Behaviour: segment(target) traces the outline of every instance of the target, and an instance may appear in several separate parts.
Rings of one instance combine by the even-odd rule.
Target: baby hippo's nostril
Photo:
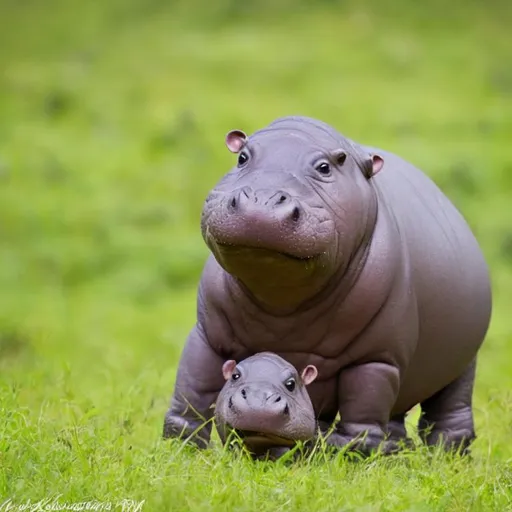
[[[277,396],[277,398],[273,401],[276,403],[280,401],[281,400],[281,396]]]
[[[229,198],[227,203],[228,207],[231,211],[233,213],[246,204],[251,197],[252,193],[252,189],[249,187],[244,187],[236,192]]]
[[[242,397],[245,399],[247,399],[247,394],[245,389],[242,389],[241,392]]]
[[[290,406],[286,405],[283,412],[284,412],[284,415],[289,415],[290,411],[289,412],[289,407]]]
[[[300,209],[297,207],[295,207],[292,212],[292,213],[291,217],[294,222],[296,222],[299,220],[300,216]]]

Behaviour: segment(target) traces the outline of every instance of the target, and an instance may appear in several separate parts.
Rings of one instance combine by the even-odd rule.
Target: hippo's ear
[[[227,360],[223,365],[222,369],[223,375],[226,381],[230,379],[235,369],[237,364],[235,360]]]
[[[310,384],[316,379],[318,375],[318,371],[316,367],[313,365],[307,365],[302,372],[301,377],[303,382],[306,386]]]
[[[368,163],[368,171],[367,177],[368,179],[374,176],[382,169],[384,165],[384,161],[383,157],[377,154],[371,154],[370,159]]]
[[[237,130],[231,130],[226,136],[225,140],[227,148],[233,153],[238,153],[242,149],[245,144],[247,140],[247,135],[243,131]]]

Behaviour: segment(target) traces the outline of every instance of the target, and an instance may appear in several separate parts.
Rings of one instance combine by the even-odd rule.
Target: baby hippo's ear
[[[247,139],[247,135],[243,131],[239,130],[232,130],[226,135],[225,139],[226,145],[232,153],[238,153],[243,147],[246,143]]]
[[[227,360],[223,365],[222,369],[223,375],[226,381],[230,379],[237,364],[235,360]]]
[[[369,179],[374,176],[381,171],[384,165],[384,160],[382,156],[376,153],[372,153],[368,162],[367,166],[366,177]]]
[[[302,372],[301,377],[303,382],[306,386],[310,384],[316,379],[318,375],[318,371],[316,367],[312,365],[307,365]]]

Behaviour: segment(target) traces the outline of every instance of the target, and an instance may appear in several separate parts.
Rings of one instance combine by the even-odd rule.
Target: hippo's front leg
[[[399,392],[399,369],[389,364],[378,362],[373,362],[350,367],[343,369],[339,377],[338,404],[341,420],[336,429],[328,438],[327,442],[332,445],[343,446],[352,443],[354,448],[366,454],[380,446],[384,453],[394,452],[399,447],[395,441],[385,440],[387,423]]]
[[[163,433],[164,438],[191,436],[191,441],[202,448],[206,447],[210,439],[211,429],[212,406],[224,383],[222,371],[223,359],[213,351],[207,341],[202,327],[198,323],[191,332],[188,338],[180,360],[174,391],[170,407],[165,417]]]

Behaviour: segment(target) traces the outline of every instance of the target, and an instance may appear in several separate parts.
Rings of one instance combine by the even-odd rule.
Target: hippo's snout
[[[294,223],[299,222],[301,215],[301,211],[300,204],[285,191],[268,189],[254,191],[251,187],[246,186],[234,192],[228,199],[227,204],[228,210],[231,215],[243,215],[248,221],[252,217],[256,220],[261,221],[265,219],[284,222],[290,221]]]
[[[261,408],[266,411],[270,415],[289,415],[289,408],[285,399],[277,392],[266,390],[258,390],[254,391],[243,387],[240,391],[240,395],[245,403],[242,402],[242,410],[246,407],[253,409],[257,409]]]
[[[247,386],[235,391],[228,401],[228,406],[230,410],[232,427],[242,430],[248,430],[266,432],[274,432],[280,430],[289,419],[290,411],[286,398],[278,391],[274,389],[263,389],[260,387],[249,387]]]
[[[323,258],[335,242],[335,224],[329,209],[320,205],[317,196],[291,182],[276,179],[274,183],[265,183],[264,175],[255,185],[256,181],[246,184],[239,183],[233,188],[226,186],[221,189],[212,191],[205,202],[201,222],[203,237],[219,262],[230,273],[243,280],[248,268],[254,266],[253,256],[260,250],[266,251],[265,258],[258,255],[256,259],[266,265],[274,263],[281,266],[283,257],[300,261],[301,266],[304,261]],[[308,272],[312,270],[313,265],[300,267]]]

